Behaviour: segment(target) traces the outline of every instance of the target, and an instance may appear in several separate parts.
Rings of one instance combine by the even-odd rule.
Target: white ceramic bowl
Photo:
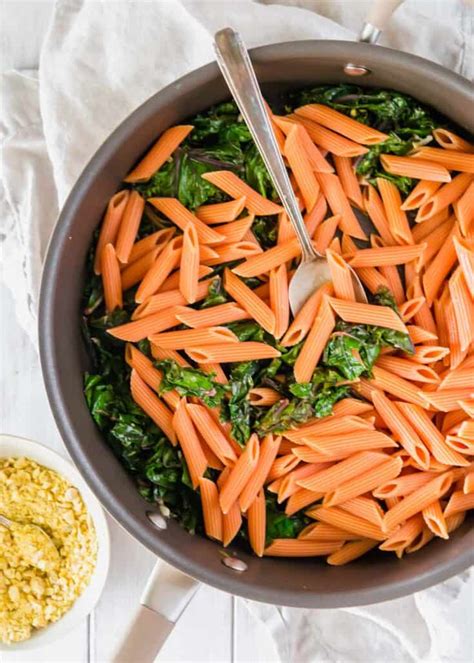
[[[29,640],[8,645],[0,643],[0,650],[13,651],[32,649],[48,644],[64,636],[66,632],[76,626],[92,611],[99,599],[104,587],[109,567],[110,547],[109,531],[104,512],[99,502],[90,490],[72,463],[50,449],[39,443],[26,439],[9,435],[0,435],[0,457],[27,457],[46,467],[56,471],[78,489],[91,516],[95,527],[98,545],[97,559],[95,568],[87,588],[68,611],[56,622],[35,632]]]

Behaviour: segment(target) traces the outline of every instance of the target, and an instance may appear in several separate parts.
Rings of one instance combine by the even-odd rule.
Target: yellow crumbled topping
[[[97,553],[97,544],[94,526],[78,490],[57,473],[27,458],[0,458],[0,513],[15,524],[10,528],[0,525],[0,641],[4,643],[18,642],[29,638],[34,631],[58,620],[82,593],[89,582],[95,566]]]

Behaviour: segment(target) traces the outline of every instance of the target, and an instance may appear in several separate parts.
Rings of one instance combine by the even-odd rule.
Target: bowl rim
[[[69,415],[67,405],[55,377],[56,367],[52,329],[55,317],[53,299],[50,293],[54,291],[56,267],[84,192],[92,183],[100,166],[109,160],[128,136],[130,126],[142,124],[162,106],[172,103],[177,93],[183,94],[218,77],[218,68],[214,61],[187,74],[154,94],[130,114],[110,135],[87,164],[64,204],[55,229],[51,237],[41,283],[39,322],[40,355],[45,385],[52,411],[68,450],[82,472],[86,481],[113,517],[135,538],[166,561],[183,572],[221,590],[262,602],[299,607],[329,608],[370,604],[397,598],[421,590],[438,583],[464,570],[474,562],[468,545],[462,553],[420,573],[417,577],[383,583],[375,587],[348,589],[321,594],[306,592],[289,587],[262,587],[242,582],[237,574],[227,578],[216,569],[189,558],[184,550],[177,549],[159,540],[150,527],[146,529],[141,521],[129,509],[115,503],[109,490],[77,441],[77,436]],[[392,64],[394,59],[406,67],[410,66],[433,81],[449,78],[451,87],[466,99],[472,94],[472,87],[466,79],[432,62],[413,55],[378,46],[332,40],[306,40],[297,42],[285,42],[251,49],[251,55],[265,65],[275,60],[312,57],[307,48],[316,46],[327,57],[334,55],[343,47],[348,59],[370,53],[376,48],[377,58]]]
[[[92,519],[95,527],[98,550],[96,562],[92,576],[86,588],[59,620],[33,632],[29,639],[19,642],[8,644],[0,642],[0,651],[15,651],[35,649],[51,643],[61,638],[80,623],[90,614],[97,604],[102,594],[107,579],[110,560],[110,533],[104,510],[100,502],[87,484],[79,471],[71,461],[46,445],[31,439],[9,434],[0,434],[0,458],[15,458],[26,457],[56,472],[63,477],[79,490],[88,512]]]

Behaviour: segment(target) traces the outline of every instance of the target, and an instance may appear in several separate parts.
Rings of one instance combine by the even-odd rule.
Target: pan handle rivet
[[[151,523],[158,529],[163,530],[167,529],[167,524],[165,519],[161,513],[149,511],[146,514]]]
[[[356,77],[357,76],[363,76],[371,73],[369,69],[362,65],[358,65],[351,63],[347,63],[344,67],[344,72],[348,75]]]
[[[248,570],[248,565],[243,561],[235,557],[229,557],[231,556],[222,558],[222,563],[227,567],[237,572],[243,572]]]

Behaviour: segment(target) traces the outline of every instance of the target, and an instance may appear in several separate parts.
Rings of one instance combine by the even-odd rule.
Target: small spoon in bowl
[[[316,251],[308,233],[289,179],[287,171],[279,150],[250,58],[239,34],[229,27],[216,33],[214,45],[218,64],[225,80],[253,138],[270,175],[276,190],[292,224],[302,249],[301,262],[292,278],[289,288],[289,300],[292,313],[296,315],[305,302],[323,283],[331,280],[330,270],[326,258]],[[355,271],[351,269],[352,280],[357,301],[367,303],[366,293]]]
[[[15,543],[24,561],[33,566],[47,572],[56,569],[59,563],[60,558],[59,553],[54,543],[48,534],[39,526],[32,524],[17,523],[0,514],[0,523],[9,529],[13,537]]]

